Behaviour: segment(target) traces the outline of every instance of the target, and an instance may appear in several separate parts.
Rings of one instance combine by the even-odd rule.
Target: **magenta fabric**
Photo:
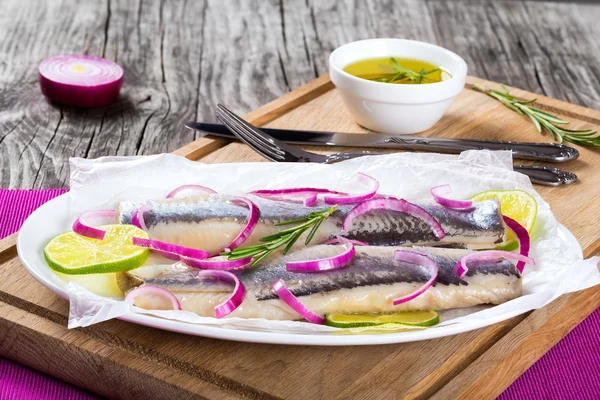
[[[600,398],[600,308],[587,318],[530,368],[498,398],[502,400],[523,399],[533,400],[552,399],[576,399],[580,400]],[[11,361],[0,358],[0,399],[96,399],[97,397],[83,390]],[[41,190],[0,190],[0,239],[18,230],[27,216],[45,202],[65,192],[61,189]]]

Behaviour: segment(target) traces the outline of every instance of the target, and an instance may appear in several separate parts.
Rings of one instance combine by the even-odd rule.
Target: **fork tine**
[[[265,145],[275,149],[282,154],[284,154],[286,150],[283,150],[286,145],[271,137],[266,135],[259,129],[251,125],[221,104],[217,104],[217,109],[221,111],[229,117],[250,134],[263,142]]]
[[[224,114],[222,110],[217,109],[217,116],[221,119],[225,119],[239,135],[244,137],[245,139],[261,149],[266,152],[272,153],[279,156],[283,158],[285,157],[285,152],[272,144],[264,141],[252,131],[251,131],[245,126],[238,123],[237,121],[232,119],[229,114]]]
[[[227,115],[221,112],[217,108],[217,116],[235,135],[245,143],[254,149],[266,158],[267,158],[273,161],[283,161],[285,157],[277,152],[273,151],[273,148],[266,146],[262,143],[257,141],[257,139],[252,135],[244,131],[244,129]]]

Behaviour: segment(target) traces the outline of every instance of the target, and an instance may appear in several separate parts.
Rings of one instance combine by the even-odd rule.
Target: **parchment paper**
[[[481,191],[495,189],[521,189],[530,193],[537,199],[539,206],[530,255],[536,260],[536,266],[526,266],[523,276],[523,296],[497,306],[445,313],[443,323],[431,329],[450,324],[462,324],[466,327],[484,320],[494,322],[542,307],[562,294],[584,289],[599,284],[598,257],[582,260],[580,246],[575,246],[559,231],[557,222],[548,205],[536,192],[527,177],[512,170],[512,157],[510,152],[468,151],[458,155],[447,155],[428,153],[406,153],[366,157],[342,162],[332,165],[282,163],[255,163],[203,164],[170,154],[138,157],[105,157],[94,160],[71,158],[70,213],[73,220],[83,211],[114,208],[120,201],[162,198],[172,189],[184,184],[201,184],[212,188],[220,193],[242,194],[252,190],[307,186],[332,188],[349,192],[357,191],[352,175],[359,171],[375,177],[380,183],[379,192],[412,200],[428,198],[431,186],[450,183],[456,198],[467,198]],[[261,319],[217,318],[202,317],[185,311],[151,311],[140,309],[120,300],[100,297],[71,282],[68,288],[70,299],[69,328],[86,326],[132,312],[149,314],[164,318],[199,324],[223,325],[229,328],[307,333],[336,330],[329,327],[294,321],[269,321]]]

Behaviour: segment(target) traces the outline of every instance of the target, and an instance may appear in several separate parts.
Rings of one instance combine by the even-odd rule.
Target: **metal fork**
[[[369,155],[379,155],[385,153],[379,153],[366,151],[360,152],[345,152],[323,155],[309,152],[287,144],[272,137],[244,120],[221,104],[218,104],[216,114],[218,119],[238,138],[267,159],[277,162],[300,162],[331,163]],[[542,166],[513,166],[514,170],[529,176],[533,183],[551,186],[557,186],[576,182],[578,178],[575,174],[552,167]]]
[[[356,152],[343,152],[326,155],[312,153],[287,144],[270,136],[247,122],[221,104],[218,104],[216,114],[218,119],[231,130],[233,134],[264,157],[272,161],[279,162],[303,162],[326,163],[332,163],[364,156],[382,154],[368,151]]]

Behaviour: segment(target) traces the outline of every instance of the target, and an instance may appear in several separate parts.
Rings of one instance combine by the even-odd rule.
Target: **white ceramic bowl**
[[[410,134],[427,130],[439,121],[454,99],[464,87],[468,66],[460,56],[444,48],[424,42],[400,39],[381,38],[353,42],[343,45],[332,52],[329,59],[329,69],[331,80],[339,90],[345,104],[357,123],[371,130],[387,133]],[[439,66],[451,74],[451,78],[437,83],[417,85],[391,84],[371,81],[353,76],[342,70],[350,64],[361,60],[381,57],[394,57],[418,59]]]

